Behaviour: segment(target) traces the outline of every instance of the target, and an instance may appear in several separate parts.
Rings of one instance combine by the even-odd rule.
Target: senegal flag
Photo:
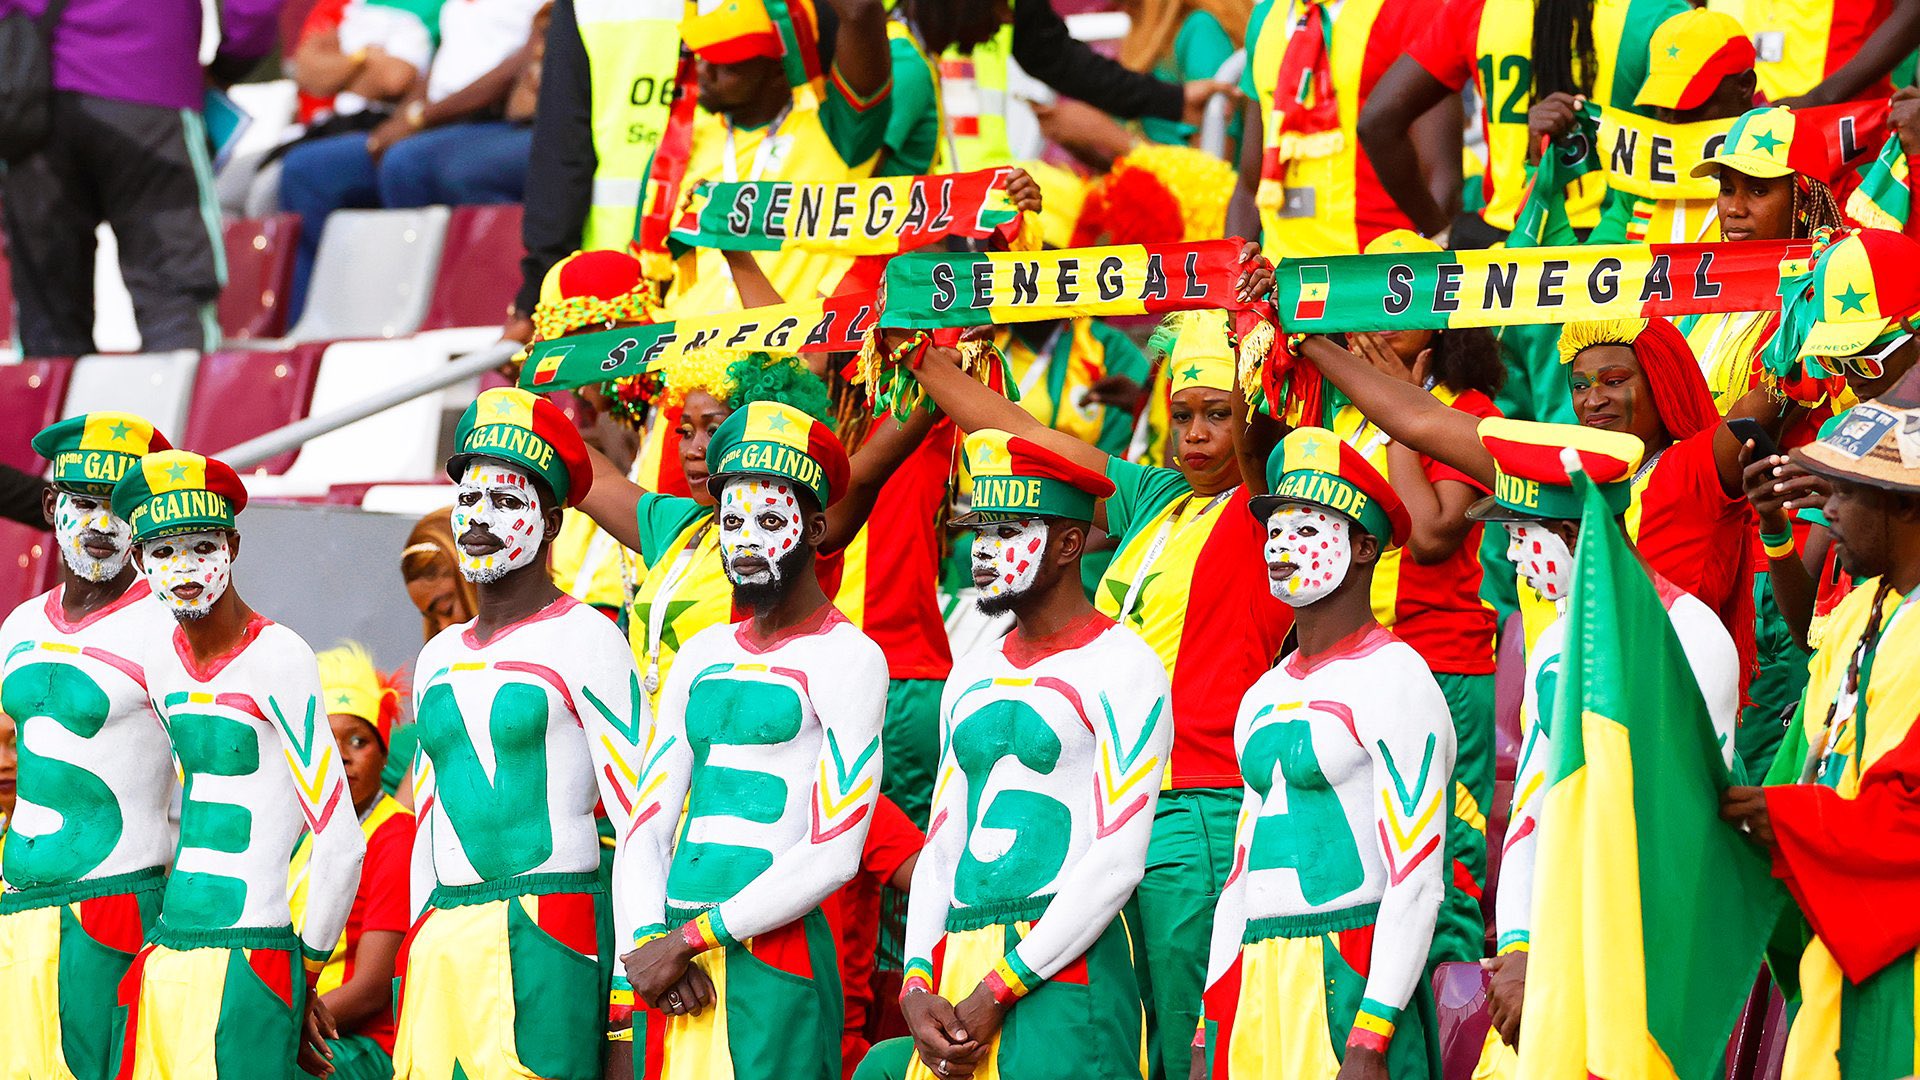
[[[1579,474],[1585,505],[1552,724],[1552,754],[1535,876],[1533,926],[1518,1074],[1528,1080],[1701,1080],[1721,1074],[1723,1049],[1753,980],[1784,895],[1772,879],[1765,855],[1717,817],[1718,794],[1729,782],[1702,697],[1659,597],[1594,486]]]

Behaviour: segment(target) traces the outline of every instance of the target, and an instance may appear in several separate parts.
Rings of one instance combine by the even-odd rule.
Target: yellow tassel
[[[957,347],[962,361],[962,369],[985,383],[987,374],[997,362],[997,353],[990,341],[980,340],[962,340]]]
[[[1278,156],[1281,161],[1322,158],[1338,155],[1345,149],[1345,133],[1337,129],[1307,134],[1287,133],[1281,136]]]
[[[670,256],[664,251],[647,250],[639,252],[639,258],[643,274],[649,279],[656,282],[666,281],[674,277],[674,263]]]
[[[1030,212],[1020,211],[1018,229],[1009,242],[1009,249],[1015,251],[1037,251],[1043,247],[1043,235],[1039,216]]]
[[[1276,333],[1271,323],[1261,320],[1239,343],[1237,355],[1237,365],[1241,390],[1250,404],[1261,388],[1263,370],[1269,354],[1276,341]]]

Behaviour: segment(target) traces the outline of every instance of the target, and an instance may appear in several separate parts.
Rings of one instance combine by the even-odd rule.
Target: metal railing
[[[334,431],[372,415],[493,370],[512,358],[522,346],[510,341],[504,341],[453,360],[441,369],[380,391],[344,407],[322,415],[309,417],[228,448],[215,455],[241,473],[277,455],[293,450],[311,439]]]

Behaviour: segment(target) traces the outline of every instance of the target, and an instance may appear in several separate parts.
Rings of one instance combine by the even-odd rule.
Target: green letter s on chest
[[[18,793],[23,802],[55,811],[63,819],[59,830],[39,836],[13,836],[6,847],[7,878],[16,886],[64,883],[82,878],[107,859],[123,833],[123,813],[113,792],[105,781],[84,766],[38,755],[30,731],[50,721],[85,740],[99,735],[112,708],[109,697],[83,670],[60,662],[29,663],[11,673],[0,687],[0,709],[20,726]]]

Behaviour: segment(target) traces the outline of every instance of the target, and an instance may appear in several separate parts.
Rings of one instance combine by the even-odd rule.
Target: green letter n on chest
[[[737,821],[767,826],[779,822],[786,812],[790,795],[789,778],[749,766],[755,756],[750,749],[724,749],[779,746],[794,741],[803,730],[805,711],[798,692],[790,684],[726,675],[726,664],[697,676],[691,689],[686,712],[688,740],[694,759],[687,810],[669,874],[669,897],[678,904],[716,904],[728,899],[770,867],[776,853],[751,843],[692,839],[699,821],[701,834],[723,837],[740,829]],[[811,777],[793,778],[806,785]]]

